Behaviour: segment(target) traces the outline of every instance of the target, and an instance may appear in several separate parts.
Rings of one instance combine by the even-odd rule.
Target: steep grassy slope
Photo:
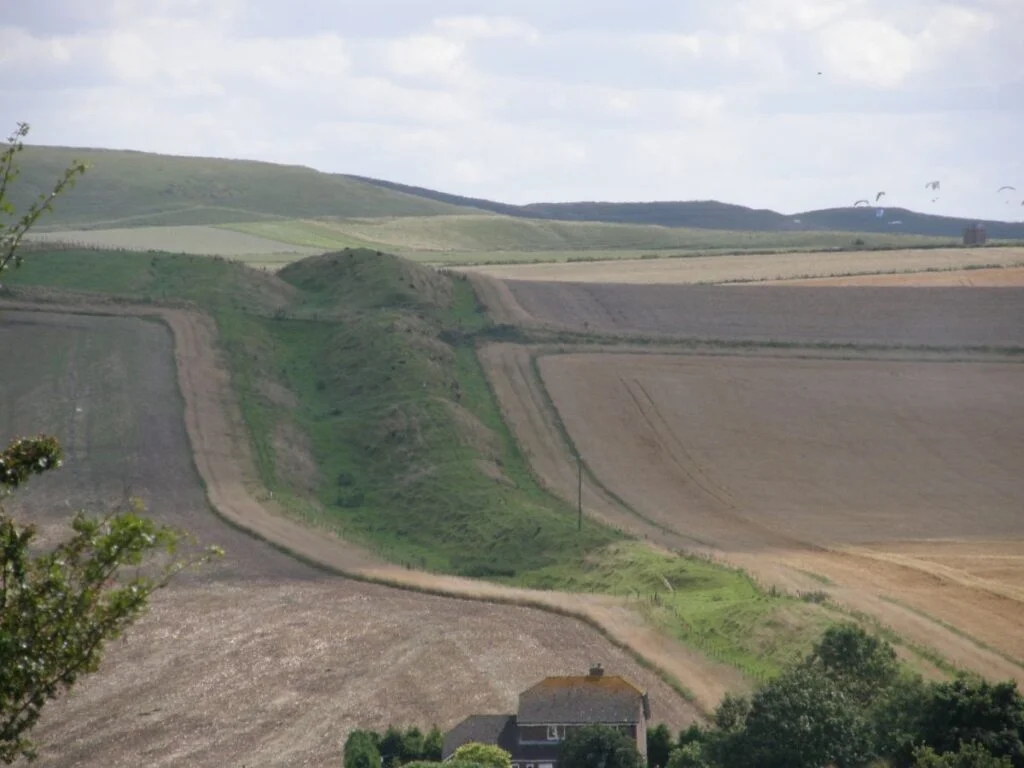
[[[617,539],[613,533],[588,522],[578,535],[575,512],[538,488],[501,419],[471,345],[457,343],[481,321],[470,284],[396,258],[367,251],[349,251],[304,260],[273,276],[225,261],[199,257],[84,251],[36,253],[8,281],[15,286],[40,285],[110,293],[143,301],[191,301],[216,319],[263,482],[297,515],[363,543],[395,561],[468,575],[508,577],[556,563],[568,552],[588,551]]]
[[[195,304],[215,318],[263,485],[296,517],[364,544],[397,563],[531,586],[603,593],[636,599],[635,610],[654,625],[741,671],[750,680],[764,680],[806,649],[822,627],[842,616],[832,607],[773,592],[767,594],[742,573],[647,546],[586,520],[578,533],[576,511],[539,488],[504,421],[476,355],[476,342],[509,332],[486,317],[468,282],[372,251],[348,251],[309,258],[272,275],[219,259],[175,255],[65,250],[32,253],[23,268],[9,274],[7,295],[32,297],[31,286],[93,292],[140,302]]]
[[[428,215],[458,212],[458,207],[386,189],[343,176],[321,173],[309,168],[248,161],[169,156],[129,151],[30,146],[18,157],[22,172],[11,200],[19,209],[51,186],[62,170],[77,158],[94,166],[42,225],[52,230],[95,227],[163,225],[201,225],[270,219],[328,216],[385,216]]]

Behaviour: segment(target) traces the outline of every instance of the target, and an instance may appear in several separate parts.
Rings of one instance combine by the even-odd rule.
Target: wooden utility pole
[[[581,455],[577,452],[578,484],[578,531],[582,531],[582,521],[583,517],[582,506],[582,460]]]

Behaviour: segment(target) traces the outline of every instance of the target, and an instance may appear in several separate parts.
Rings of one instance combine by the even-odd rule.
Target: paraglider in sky
[[[1000,187],[997,191],[997,193],[1000,193],[1006,190],[1016,191],[1016,188],[1012,186],[1007,185]]]
[[[878,202],[882,197],[886,195],[886,191],[881,191],[877,193],[875,200],[875,202]]]
[[[940,188],[940,181],[937,180],[929,182],[925,184],[926,189],[939,190]]]
[[[1009,205],[1010,201],[1010,194],[1002,194],[1009,192],[1016,192],[1016,188],[1012,186],[1008,185],[1004,185],[997,190],[997,194],[999,194],[1003,196],[1005,204]]]
[[[863,199],[859,200],[854,203],[854,207],[866,206],[870,206],[870,201],[866,199]]]

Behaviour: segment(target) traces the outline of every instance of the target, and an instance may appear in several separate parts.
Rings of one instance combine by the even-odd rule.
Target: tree
[[[424,742],[424,737],[421,730],[415,726],[411,726],[403,736],[401,756],[403,764],[416,760],[423,760]]]
[[[393,765],[401,765],[404,746],[404,734],[398,728],[390,724],[380,740],[379,746],[379,750],[384,766],[388,768]]]
[[[648,765],[652,768],[663,768],[667,765],[670,754],[675,746],[672,734],[664,724],[660,724],[647,731],[647,755]]]
[[[5,147],[0,154],[0,279],[4,270],[11,266],[18,267],[22,260],[19,249],[26,234],[44,213],[52,211],[53,201],[61,194],[73,186],[76,181],[87,169],[87,164],[76,161],[63,172],[49,192],[42,194],[20,215],[9,200],[10,189],[20,173],[16,163],[17,155],[24,150],[24,139],[31,129],[27,123],[19,123],[13,133],[7,138]]]
[[[951,752],[960,748],[961,743],[978,743],[994,756],[1009,758],[1014,768],[1024,768],[1024,699],[1018,691],[1015,682],[993,684],[982,680],[958,679],[953,681],[933,685],[921,713],[918,742],[930,747],[941,753]]]
[[[558,768],[641,768],[642,759],[633,740],[620,730],[604,725],[588,725],[571,732],[563,743],[559,755]]]
[[[686,743],[686,744],[673,750],[670,756],[667,764],[667,768],[705,768],[709,765],[705,758],[702,743],[695,741]]]
[[[474,742],[470,742],[459,747],[452,755],[453,761],[460,761],[477,764],[483,768],[511,768],[511,754],[497,746]]]
[[[216,547],[186,559],[178,559],[179,548],[187,539],[181,532],[139,517],[140,504],[97,520],[78,512],[71,523],[73,535],[50,551],[39,553],[34,545],[36,528],[17,524],[0,504],[0,762],[9,763],[21,756],[34,759],[34,745],[27,735],[38,721],[45,704],[71,688],[82,675],[96,671],[106,643],[117,638],[143,613],[153,592],[186,567],[222,554]],[[19,216],[8,197],[19,172],[15,162],[30,126],[20,122],[0,154],[0,274],[23,261],[19,249],[26,234],[44,213],[52,210],[52,203],[86,171],[86,164],[76,162],[67,168],[48,193],[44,193]],[[60,467],[62,450],[55,438],[43,436],[35,439],[15,439],[0,455],[0,501],[34,476]],[[135,566],[134,577],[124,577],[124,568]],[[152,562],[159,553],[165,554],[162,564]]]
[[[343,750],[343,760],[344,768],[381,768],[382,764],[380,755],[374,734],[364,730],[354,730],[348,735]]]
[[[844,623],[828,627],[808,658],[808,664],[817,667],[860,705],[866,704],[874,699],[879,692],[889,687],[899,678],[899,668],[895,651],[888,642],[867,632],[857,624]]]
[[[106,643],[121,636],[146,608],[150,595],[183,569],[221,553],[216,547],[188,559],[178,559],[179,547],[187,540],[182,533],[138,516],[141,505],[93,520],[78,512],[71,523],[72,536],[48,552],[35,552],[36,528],[17,524],[0,505],[0,761],[11,763],[19,756],[34,757],[34,748],[27,735],[39,719],[44,704],[71,688],[81,676],[97,669]],[[0,454],[0,500],[34,476],[60,467],[62,454],[59,444],[52,436],[15,440]],[[153,564],[151,556],[163,552],[167,557],[162,565]],[[132,578],[123,577],[125,567],[137,567]]]
[[[1009,757],[995,757],[981,745],[975,743],[961,744],[957,752],[936,753],[931,747],[920,747],[915,750],[913,768],[1013,768],[1013,764]]]
[[[434,725],[424,738],[423,752],[422,756],[423,760],[439,762],[442,758],[443,748],[443,733]]]
[[[853,702],[832,680],[818,671],[801,666],[783,673],[755,694],[743,730],[735,732],[733,738],[719,750],[718,757],[723,763],[736,766],[756,766],[760,768],[818,768],[827,764],[842,767],[855,765],[866,759],[870,750],[870,730],[867,722]]]

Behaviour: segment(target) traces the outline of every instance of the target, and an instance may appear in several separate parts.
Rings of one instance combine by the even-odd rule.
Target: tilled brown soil
[[[714,675],[714,666],[656,635],[613,601],[517,590],[395,569],[352,547],[276,515],[256,502],[226,377],[216,358],[212,323],[200,315],[171,309],[159,312],[171,328],[133,318],[3,309],[0,315],[0,349],[14,350],[23,362],[18,379],[5,373],[7,395],[0,420],[4,433],[49,431],[64,439],[69,458],[63,470],[33,482],[16,500],[18,514],[40,523],[46,537],[56,536],[73,500],[101,506],[133,493],[142,496],[154,517],[181,526],[226,549],[226,558],[157,594],[151,612],[109,649],[100,672],[83,680],[71,696],[49,706],[36,736],[46,744],[42,764],[59,766],[220,765],[337,765],[340,742],[351,726],[384,727],[389,722],[447,727],[472,712],[511,711],[517,691],[546,674],[574,672],[593,658],[650,690],[655,717],[677,727],[693,721],[698,712],[657,677],[581,621],[528,608],[432,596],[344,579],[299,562],[212,514],[188,454],[189,438],[210,497],[219,501],[222,516],[334,569],[442,592],[542,603],[588,617],[624,643],[634,638],[674,663],[668,671],[686,680],[688,665],[708,670],[710,690],[694,679],[706,710],[730,683],[730,674]],[[110,305],[74,308],[77,312],[154,313]],[[181,396],[175,390],[172,348],[177,356]],[[180,420],[184,394],[186,425]]]
[[[580,332],[763,343],[858,344],[959,347],[970,346],[1024,346],[1024,288],[1004,287],[968,291],[960,288],[868,287],[826,287],[763,285],[690,286],[682,285],[632,285],[507,281],[507,293],[493,292],[488,303],[511,323],[524,311],[538,325]]]
[[[1024,531],[1015,500],[1022,494],[1013,458],[1022,455],[1019,404],[1024,371],[1018,364],[911,362],[895,360],[793,360],[782,354],[758,359],[722,355],[590,354],[554,355],[539,359],[547,391],[531,372],[529,349],[513,345],[492,345],[481,353],[507,417],[543,481],[567,498],[575,498],[575,463],[567,452],[545,398],[550,394],[577,448],[603,485],[584,483],[586,510],[635,533],[674,546],[723,556],[768,581],[791,589],[817,590],[823,587],[811,574],[832,580],[827,590],[844,605],[873,614],[911,640],[935,649],[959,665],[993,677],[1024,679],[1023,668],[936,622],[936,618],[1020,659],[1024,622]],[[628,502],[633,515],[607,494],[606,487]]]
[[[1005,267],[1003,268],[959,270],[897,274],[872,274],[805,279],[792,279],[767,282],[763,285],[848,286],[914,286],[931,287],[942,286],[973,287],[1024,286],[1024,267]]]

